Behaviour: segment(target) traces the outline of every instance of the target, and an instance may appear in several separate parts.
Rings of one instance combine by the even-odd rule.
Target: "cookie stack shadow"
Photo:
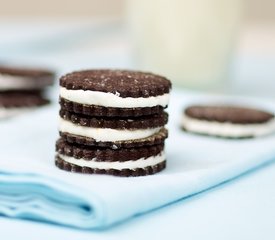
[[[168,115],[164,110],[168,104],[171,85],[170,81],[163,77],[149,73],[130,71],[108,70],[86,70],[88,71],[73,72],[60,78],[60,118],[59,129],[60,137],[56,143],[56,156],[55,165],[61,169],[73,172],[96,174],[105,174],[119,176],[142,176],[158,173],[166,167],[166,160],[164,148],[164,143],[169,134],[165,126],[168,121]]]

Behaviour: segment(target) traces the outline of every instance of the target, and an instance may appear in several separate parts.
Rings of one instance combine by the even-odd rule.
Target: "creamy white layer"
[[[105,141],[112,142],[119,141],[132,140],[145,138],[153,135],[158,132],[161,128],[160,127],[156,128],[144,129],[137,129],[129,130],[125,129],[121,130],[122,129],[100,128],[96,128],[81,126],[73,123],[62,118],[60,118],[59,126],[59,130],[62,132],[70,133],[75,135],[92,138],[98,141],[107,142]]]
[[[0,119],[3,119],[19,115],[25,113],[34,109],[35,109],[34,107],[14,108],[6,108],[0,107]]]
[[[227,122],[223,123],[212,121],[201,120],[197,119],[184,115],[182,121],[182,125],[186,130],[191,131],[197,133],[205,134],[214,135],[225,137],[238,137],[259,136],[266,135],[275,132],[275,118],[265,123],[257,124],[236,124]]]
[[[126,108],[135,108],[152,107],[160,105],[164,107],[168,105],[169,101],[169,93],[158,96],[151,97],[145,98],[142,97],[136,98],[129,97],[125,98],[120,97],[118,92],[117,94],[95,91],[85,90],[72,90],[61,87],[60,90],[60,95],[61,97],[70,101],[82,104],[91,105],[96,105],[105,107]]]
[[[90,160],[90,161],[82,159],[76,159],[73,157],[71,157],[59,154],[58,155],[61,159],[69,163],[74,164],[78,166],[85,167],[87,167],[95,169],[117,169],[115,170],[129,169],[144,168],[149,166],[153,166],[165,161],[165,154],[166,153],[162,152],[160,154],[156,156],[152,156],[148,158],[141,158],[137,160],[132,160],[121,162],[117,161],[115,162],[99,162],[94,159]]]
[[[12,76],[4,74],[0,74],[0,89],[3,90],[7,90],[34,89],[38,89],[44,86],[45,84],[46,79],[42,79],[30,78],[26,77]]]

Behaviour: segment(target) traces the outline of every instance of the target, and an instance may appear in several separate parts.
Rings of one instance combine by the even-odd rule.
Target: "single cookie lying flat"
[[[68,111],[93,116],[117,116],[121,117],[150,115],[160,113],[167,107],[169,100],[169,93],[171,86],[171,82],[165,78],[154,74],[141,72],[113,70],[86,70],[88,71],[74,72],[61,77],[60,82],[60,104],[62,108]]]
[[[273,114],[265,111],[250,108],[231,106],[191,106],[185,109],[182,120],[182,128],[187,131],[206,135],[210,135],[228,138],[246,138],[260,136],[269,134],[275,131],[275,119]]]
[[[19,90],[21,91],[26,90],[35,90],[42,89],[53,84],[54,78],[54,73],[50,71],[42,69],[20,68],[16,67],[12,67],[0,66],[0,91]]]

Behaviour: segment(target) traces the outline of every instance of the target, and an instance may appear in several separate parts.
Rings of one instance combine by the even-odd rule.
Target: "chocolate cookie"
[[[191,106],[185,109],[182,122],[182,128],[188,131],[201,134],[212,135],[221,137],[234,138],[243,138],[254,137],[264,135],[271,133],[275,131],[275,120],[273,114],[265,111],[250,108],[233,106]]]
[[[104,116],[109,117],[117,116],[126,117],[137,117],[141,116],[157,114],[163,111],[166,107],[167,106],[163,107],[159,105],[152,107],[129,108],[125,108],[105,107],[101,106],[93,105],[80,104],[75,102],[72,102],[63,98],[60,98],[59,101],[61,108],[67,111],[91,116],[96,116],[100,117]]]
[[[124,177],[133,177],[151,175],[159,172],[163,170],[166,166],[166,160],[162,160],[161,162],[154,165],[141,167],[143,168],[134,166],[134,168],[129,168],[127,165],[127,168],[118,169],[112,168],[98,168],[82,166],[66,161],[61,157],[57,155],[56,158],[55,163],[58,168],[68,171],[81,173],[92,174],[104,174],[117,176]],[[163,158],[163,156],[160,157]]]
[[[30,68],[24,68],[14,67],[0,66],[0,91],[19,90],[21,91],[26,90],[35,90],[44,88],[53,84],[55,74],[51,71],[42,69]]]
[[[165,78],[155,74],[142,72],[119,70],[88,70],[84,71],[74,72],[61,77],[60,82],[60,102],[62,107],[66,110],[93,116],[121,116],[119,117],[136,116],[149,115],[158,113],[168,106],[169,94],[171,87],[171,82]]]
[[[162,111],[158,114],[147,116],[143,116],[136,118],[122,118],[114,117],[110,118],[102,117],[93,117],[80,114],[71,113],[62,109],[60,111],[60,117],[65,120],[70,122],[78,126],[88,127],[93,128],[100,128],[123,129],[140,129],[155,128],[164,126],[168,121],[168,114]]]
[[[0,92],[0,118],[5,118],[14,116],[25,112],[38,107],[41,106],[48,104],[49,102],[48,100],[44,98],[40,92],[17,92],[10,91],[6,92]]]
[[[9,91],[7,92],[0,92],[0,107],[7,108],[29,107],[45,105],[46,104],[50,102],[44,98],[41,92],[37,91],[26,91],[28,92],[22,91],[23,92],[17,91]]]
[[[88,146],[68,143],[68,142],[61,138],[56,142],[56,152],[61,155],[64,155],[78,159],[91,160],[101,162],[119,162],[130,161],[128,160],[134,161],[143,158],[147,159],[148,157],[159,155],[164,149],[164,142],[156,145],[143,147],[129,148],[121,148],[116,150],[108,148],[99,148],[92,146]]]
[[[106,141],[97,141],[94,138],[77,135],[71,133],[65,132],[59,132],[60,136],[66,141],[70,143],[75,143],[80,145],[84,145],[93,146],[100,148],[109,148],[113,149],[128,148],[140,147],[147,146],[151,146],[159,144],[162,144],[164,141],[168,136],[168,132],[165,128],[161,128],[160,130],[153,134],[147,137],[138,139],[122,140],[112,141],[107,139]]]

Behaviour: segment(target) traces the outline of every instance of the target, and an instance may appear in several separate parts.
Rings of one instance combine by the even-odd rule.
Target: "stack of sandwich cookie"
[[[168,104],[171,85],[170,81],[163,77],[149,73],[129,71],[107,70],[91,70],[87,71],[74,72],[61,77],[60,82],[61,87],[60,94],[60,125],[59,129],[61,138],[56,143],[57,154],[56,159],[56,165],[60,168],[70,171],[90,173],[100,173],[123,176],[139,176],[153,174],[165,168],[166,162],[164,151],[164,140],[169,136],[165,126],[168,120],[168,115],[164,110]]]
[[[30,69],[0,66],[0,118],[4,118],[16,115],[49,103],[49,100],[44,97],[44,92],[47,87],[53,84],[54,78],[54,73],[50,71],[41,69]]]
[[[182,120],[182,128],[187,131],[200,134],[228,138],[248,138],[266,135],[270,134],[275,132],[275,119],[274,114],[260,109],[254,109],[245,107],[237,106],[231,106],[227,105],[223,106],[219,105],[213,106],[193,105],[185,109]]]

